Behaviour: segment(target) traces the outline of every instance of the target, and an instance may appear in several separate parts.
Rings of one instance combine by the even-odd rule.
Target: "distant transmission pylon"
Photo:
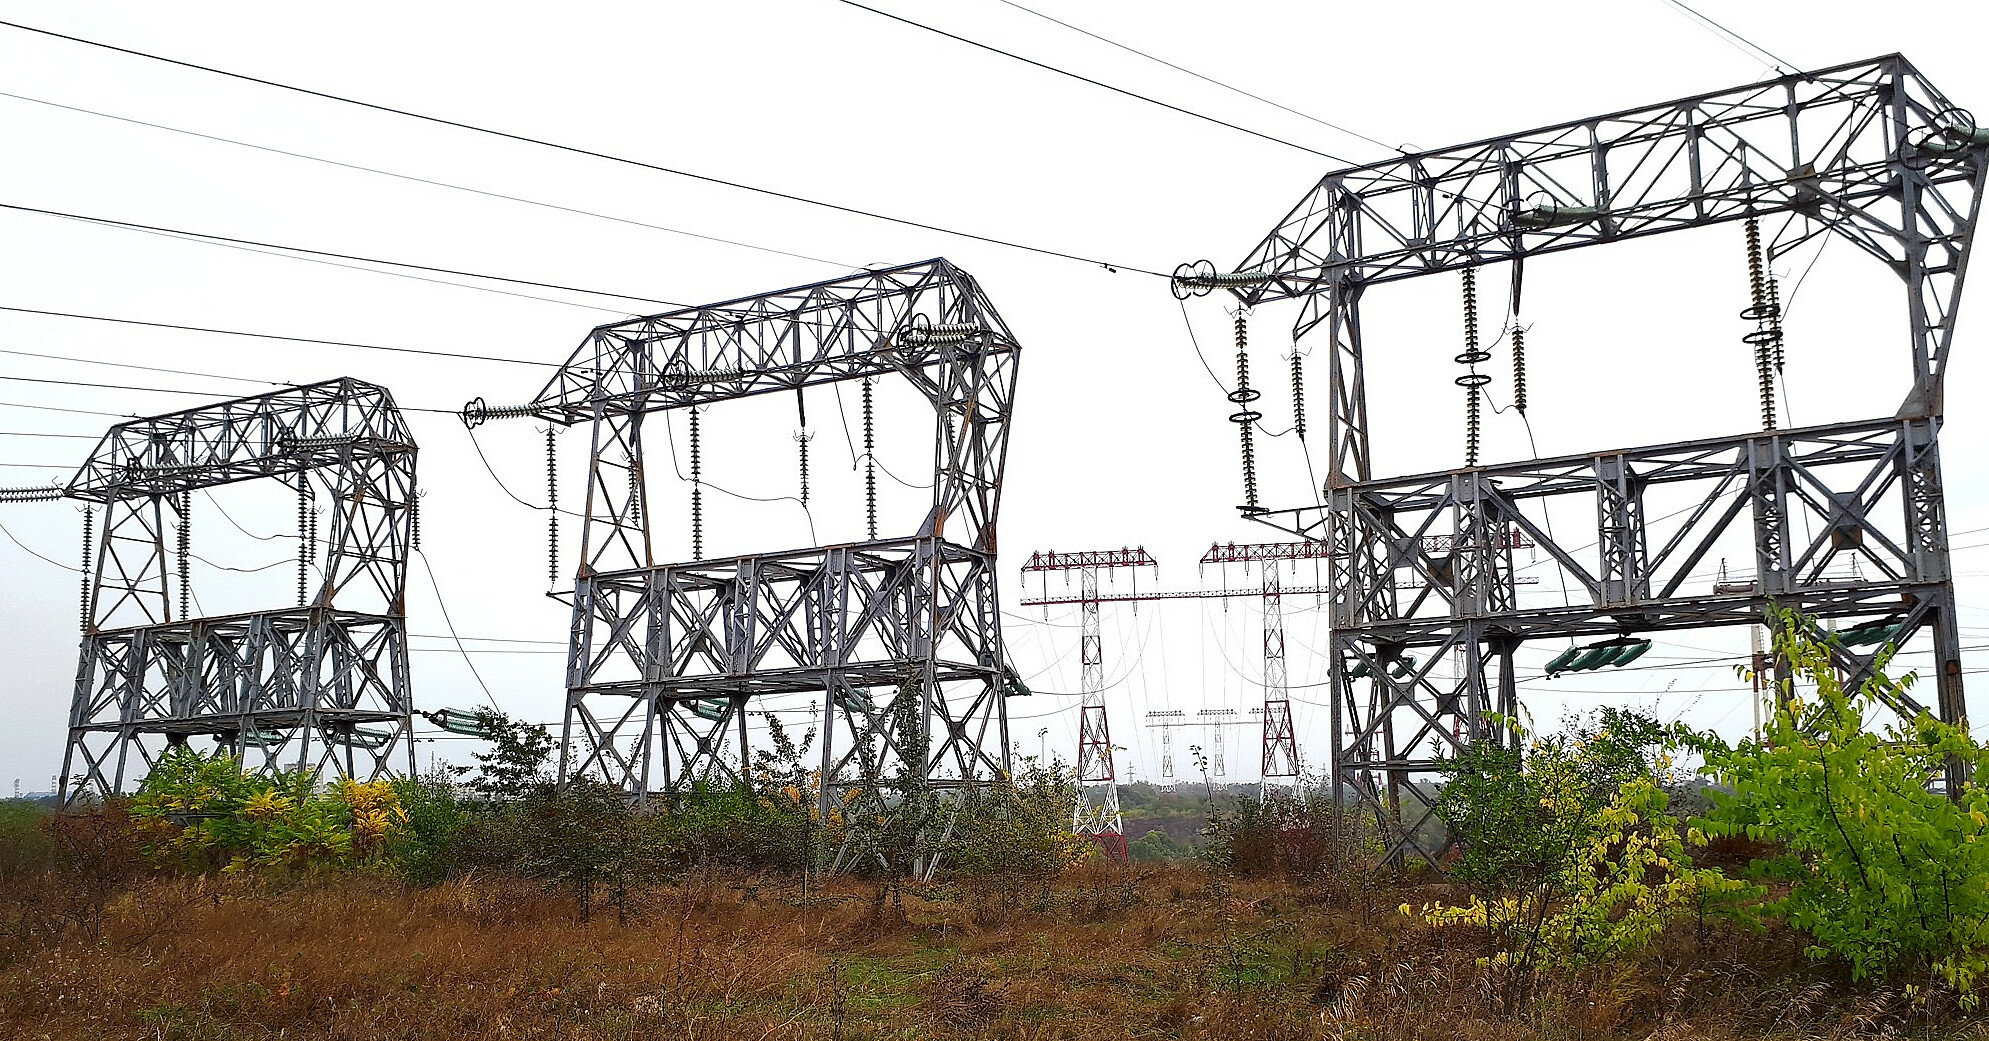
[[[1142,548],[1072,553],[1041,552],[1032,554],[1022,569],[1024,577],[1033,572],[1042,575],[1046,584],[1048,571],[1078,571],[1081,617],[1082,704],[1079,726],[1077,756],[1078,795],[1073,814],[1073,831],[1094,838],[1114,859],[1125,860],[1127,855],[1104,691],[1104,681],[1099,611],[1098,571],[1131,567],[1136,584],[1139,567],[1157,568],[1157,562]]]

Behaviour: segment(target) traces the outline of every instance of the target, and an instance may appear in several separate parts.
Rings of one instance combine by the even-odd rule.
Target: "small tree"
[[[1893,680],[1883,672],[1894,649],[1883,650],[1870,680],[1857,692],[1843,689],[1824,634],[1809,620],[1786,610],[1772,616],[1775,649],[1790,664],[1794,679],[1777,691],[1779,707],[1759,739],[1730,744],[1709,733],[1697,741],[1715,786],[1712,811],[1696,824],[1708,834],[1739,835],[1780,846],[1780,854],[1755,865],[1760,875],[1788,886],[1787,893],[1765,908],[1812,937],[1812,957],[1840,957],[1855,976],[1930,972],[1974,1006],[1973,988],[1989,963],[1989,792],[1973,779],[1949,798],[1930,789],[1953,759],[1979,780],[1989,752],[1963,728],[1943,723],[1922,712],[1910,722],[1873,733],[1863,722],[1881,699],[1897,704],[1913,687],[1913,674]]]
[[[516,802],[548,794],[556,782],[548,768],[556,742],[542,726],[518,721],[498,709],[479,709],[476,715],[477,723],[490,741],[490,750],[473,753],[479,765],[479,775],[469,782],[469,787],[488,803]]]

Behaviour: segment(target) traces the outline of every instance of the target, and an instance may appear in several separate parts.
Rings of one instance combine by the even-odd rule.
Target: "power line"
[[[593,290],[575,286],[493,275],[423,264],[375,258],[202,232],[184,230],[8,203],[0,203],[0,209],[37,214],[101,225],[259,250],[275,249],[302,255],[293,259],[328,258],[438,274],[443,274],[655,304],[676,308],[685,306],[677,302],[617,292]],[[540,297],[526,297],[549,302],[591,307],[567,301],[558,301]],[[487,291],[504,292],[486,287],[464,285],[460,287]],[[398,272],[383,271],[378,273],[398,275]]]
[[[1407,154],[1404,150],[1344,126],[1310,114],[1198,72],[1102,35],[1090,31],[1010,0],[996,0],[1000,3],[1056,25],[1224,89],[1390,151]]]
[[[1163,278],[1170,277],[1162,272],[940,226],[726,179],[518,133],[509,132],[241,73],[0,19],[0,26],[142,59],[456,129],[662,173],[788,201],[994,245],[998,245],[1115,270],[1124,270]]]
[[[854,268],[858,265],[756,244],[544,201],[371,167],[158,123],[29,96],[0,91],[0,96],[124,123],[309,161],[361,172],[589,217],[808,261],[841,268]]]
[[[843,4],[1047,71],[1175,112],[1330,160],[1355,165],[1351,160],[1179,106],[1042,62],[920,22],[852,0],[837,0]]]
[[[1789,72],[1799,68],[1782,58],[1679,0],[1665,0],[1671,4],[1700,22],[1722,34],[1771,59],[1779,71]]]
[[[562,367],[559,363],[428,349],[389,346],[269,333],[242,331],[204,326],[0,305],[0,311],[220,335],[306,344],[334,346],[377,351],[558,369]]]

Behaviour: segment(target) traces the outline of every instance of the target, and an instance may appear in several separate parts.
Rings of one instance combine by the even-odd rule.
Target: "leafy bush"
[[[1780,706],[1760,738],[1731,745],[1708,733],[1696,743],[1715,782],[1712,811],[1695,823],[1709,835],[1739,836],[1779,846],[1781,852],[1756,864],[1757,873],[1789,888],[1765,909],[1811,937],[1810,955],[1847,961],[1855,978],[1928,971],[1973,1004],[1971,990],[1989,967],[1989,793],[1979,783],[1989,752],[1963,728],[1942,723],[1923,712],[1908,724],[1872,733],[1863,722],[1882,697],[1895,701],[1913,687],[1913,676],[1891,679],[1882,672],[1892,652],[1884,650],[1871,682],[1855,694],[1844,690],[1823,635],[1812,622],[1789,612],[1775,616],[1775,647],[1791,664],[1795,681],[1778,691]],[[1973,779],[1950,798],[1929,789],[1952,759]]]
[[[376,861],[406,819],[393,783],[340,781],[321,794],[309,773],[248,774],[230,755],[208,756],[182,746],[162,755],[131,802],[131,815],[147,856],[157,864],[201,872],[216,870],[238,872],[253,866],[305,869]]]
[[[1419,910],[1403,904],[1402,913],[1418,915],[1433,926],[1466,926],[1486,931],[1495,947],[1486,962],[1505,970],[1504,995],[1510,1002],[1525,993],[1540,972],[1568,972],[1644,949],[1672,923],[1688,917],[1735,912],[1761,891],[1714,869],[1693,866],[1678,819],[1667,812],[1667,796],[1653,775],[1627,779],[1605,806],[1585,819],[1583,838],[1548,879],[1515,895],[1489,899],[1473,895],[1465,905],[1425,904]]]
[[[1509,1005],[1523,1000],[1543,973],[1567,972],[1642,950],[1673,922],[1710,913],[1736,913],[1756,890],[1713,869],[1694,866],[1664,786],[1672,763],[1665,750],[1684,734],[1633,711],[1609,708],[1591,717],[1571,720],[1561,733],[1528,742],[1525,749],[1484,741],[1468,749],[1436,800],[1454,841],[1451,875],[1474,891],[1464,905],[1433,903],[1399,909],[1438,927],[1468,927],[1484,932],[1492,949],[1482,962],[1499,969],[1500,998]]]
[[[389,863],[404,880],[417,885],[432,885],[443,881],[454,869],[460,857],[460,836],[469,819],[458,800],[453,786],[441,777],[400,779],[392,785],[405,819],[403,825],[390,835],[386,851]]]
[[[1530,741],[1523,752],[1516,742],[1476,741],[1457,759],[1436,799],[1437,815],[1447,824],[1452,843],[1450,876],[1487,896],[1532,888],[1560,875],[1598,827],[1596,816],[1630,782],[1669,768],[1662,751],[1680,732],[1634,710],[1607,707],[1592,715],[1568,720],[1560,733]],[[1516,723],[1501,720],[1521,742],[1530,736]]]

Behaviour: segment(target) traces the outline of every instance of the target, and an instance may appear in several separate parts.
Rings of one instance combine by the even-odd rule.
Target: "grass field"
[[[1223,881],[1189,869],[1129,870],[1088,862],[1051,887],[1020,891],[943,888],[910,894],[901,911],[866,884],[702,873],[635,895],[624,922],[611,912],[577,922],[571,903],[513,880],[471,878],[421,890],[360,873],[276,885],[232,878],[151,879],[112,901],[96,938],[79,929],[54,942],[13,941],[0,964],[0,1036],[12,1039],[741,1038],[1278,1038],[1804,1038],[1980,1035],[1981,1023],[1908,1011],[1904,994],[1855,987],[1802,961],[1799,943],[1786,935],[1684,930],[1636,964],[1554,981],[1523,1010],[1503,1010],[1470,936],[1432,931],[1395,911],[1442,890]]]

